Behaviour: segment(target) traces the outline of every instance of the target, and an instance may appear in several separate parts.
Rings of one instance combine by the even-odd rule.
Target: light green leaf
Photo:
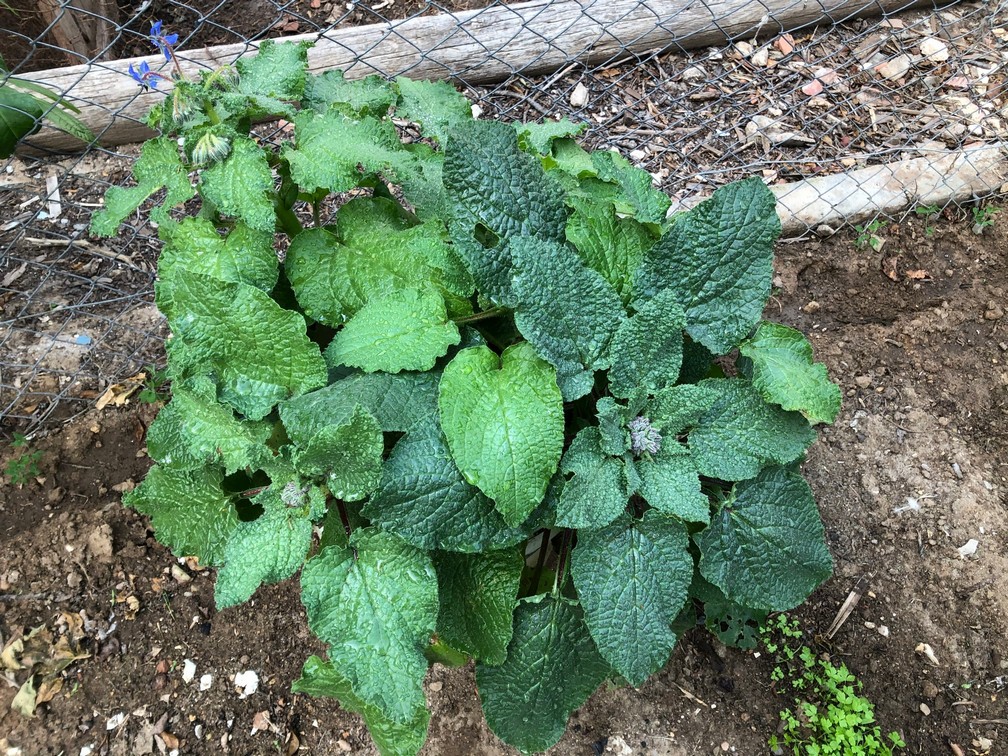
[[[440,373],[354,374],[336,381],[324,388],[294,398],[280,405],[280,415],[289,436],[298,445],[305,445],[324,428],[347,422],[359,404],[377,419],[383,432],[407,432],[415,423],[434,417],[437,412],[437,387]]]
[[[639,388],[650,394],[655,394],[664,388],[675,384],[682,364],[683,332],[685,316],[674,292],[667,290],[644,303],[634,315],[621,322],[612,341],[611,354],[612,367],[609,372],[610,390],[615,396],[626,398]]]
[[[142,205],[149,197],[162,188],[167,189],[163,203],[149,212],[152,221],[161,222],[167,219],[169,209],[192,198],[196,194],[187,172],[181,161],[178,146],[175,141],[166,137],[160,137],[145,142],[140,155],[133,167],[133,175],[137,183],[135,187],[110,187],[105,196],[105,207],[92,217],[91,232],[99,236],[112,236],[122,222]]]
[[[661,450],[651,459],[638,459],[634,465],[640,480],[640,493],[647,502],[658,510],[690,522],[708,523],[710,518],[710,502],[701,490],[701,484],[695,463],[686,448],[677,442],[674,435],[663,438]]]
[[[524,521],[540,502],[561,455],[564,432],[563,402],[553,369],[538,357],[529,343],[523,342],[510,347],[499,357],[487,347],[475,347],[461,350],[445,368],[439,388],[439,405],[444,432],[454,459],[465,478],[492,499],[508,524],[514,527]]]
[[[330,645],[329,656],[334,669],[347,679],[360,700],[379,709],[385,717],[399,724],[412,722],[425,701],[422,685],[428,665],[423,652],[434,632],[439,609],[436,575],[428,555],[389,534],[369,528],[353,531],[348,548],[327,547],[307,562],[301,576],[302,596],[312,631]]]
[[[218,382],[220,399],[251,420],[259,420],[269,413],[276,403],[325,384],[327,372],[317,345],[308,339],[304,319],[300,314],[282,309],[265,293],[249,285],[223,282],[213,278],[178,270],[172,277],[170,289],[158,288],[159,305],[168,317],[174,336],[169,346],[176,378],[212,373]]]
[[[257,56],[249,58],[240,58],[235,64],[239,77],[238,90],[251,98],[267,112],[295,112],[291,104],[300,101],[305,89],[307,62],[307,50],[314,44],[307,41],[278,43],[267,39],[260,42]]]
[[[302,566],[308,554],[312,538],[312,523],[306,507],[290,506],[281,499],[283,486],[272,485],[255,497],[252,502],[263,507],[263,513],[253,521],[239,523],[232,532],[225,548],[223,567],[218,571],[214,594],[217,608],[222,609],[244,603],[251,597],[261,584],[278,582],[291,576]]]
[[[768,402],[780,405],[783,409],[800,411],[812,424],[823,422],[833,423],[839,413],[842,399],[839,387],[830,381],[826,368],[823,364],[813,362],[812,346],[804,335],[798,331],[780,324],[762,322],[753,336],[739,345],[740,354],[751,361],[748,371],[753,384]]]
[[[557,379],[565,401],[573,401],[590,392],[594,383],[594,370],[608,368],[610,343],[625,314],[619,298],[612,286],[598,273],[584,265],[572,248],[565,244],[525,237],[512,239],[510,246],[514,267],[513,294],[516,302],[515,325],[537,352],[557,369]]]
[[[8,77],[4,76],[4,82],[0,87],[0,158],[9,158],[13,153],[17,144],[22,138],[31,134],[39,128],[41,119],[46,108],[38,99],[27,93],[16,91],[10,86]]]
[[[566,225],[566,238],[577,250],[584,263],[602,275],[616,290],[624,305],[629,305],[633,297],[633,278],[646,250],[653,246],[656,240],[644,225],[629,217],[618,217],[612,202],[576,199],[572,201],[574,209]]]
[[[824,531],[811,490],[801,476],[778,467],[764,469],[754,480],[738,483],[709,527],[694,537],[701,553],[699,569],[702,576],[720,589],[729,600],[751,607],[773,611],[786,611],[803,602],[813,590],[832,573],[832,560],[824,540]]]
[[[588,126],[587,122],[575,123],[566,118],[562,118],[558,120],[549,119],[539,123],[526,123],[518,122],[512,123],[519,136],[519,145],[525,150],[545,156],[550,154],[552,145],[555,139],[575,136],[584,132]]]
[[[451,646],[468,654],[484,664],[497,665],[505,660],[509,642],[512,636],[512,623],[524,561],[519,550],[510,549],[482,554],[461,554],[437,553],[434,562],[438,575],[439,587],[440,613],[437,626],[439,638]]]
[[[203,171],[200,184],[201,195],[216,206],[218,210],[242,220],[252,229],[272,234],[275,230],[276,218],[271,196],[274,182],[273,175],[263,149],[249,138],[237,137],[232,142],[231,152],[223,161]]]
[[[591,159],[595,172],[599,179],[619,186],[623,199],[631,206],[634,217],[641,222],[660,226],[664,224],[670,201],[666,195],[654,187],[652,176],[647,172],[634,166],[621,155],[613,151],[602,150],[591,153]]]
[[[670,626],[686,601],[694,570],[686,527],[681,523],[651,510],[639,521],[624,516],[607,528],[581,533],[572,557],[571,571],[589,629],[601,655],[634,687],[639,687],[666,664],[677,638]]]
[[[416,425],[397,443],[383,467],[380,486],[361,511],[366,518],[418,548],[465,552],[482,552],[515,544],[527,537],[526,529],[509,527],[490,499],[466,481],[454,462],[443,434],[435,419],[430,417]]]
[[[514,630],[505,661],[499,666],[476,665],[477,683],[486,719],[491,730],[504,741],[524,752],[543,752],[557,742],[564,733],[570,713],[581,706],[610,672],[609,667],[599,655],[577,604],[565,598],[540,595],[520,602],[515,612]]]
[[[185,217],[182,221],[163,223],[157,231],[165,244],[158,261],[158,275],[162,280],[169,279],[176,270],[180,269],[213,277],[223,281],[248,284],[268,293],[274,288],[278,279],[278,266],[273,233],[255,230],[240,222],[223,237],[209,220],[199,217]]]
[[[281,155],[289,163],[292,177],[302,191],[313,192],[318,189],[325,189],[331,192],[346,192],[358,186],[363,179],[375,173],[408,169],[413,157],[402,148],[393,124],[389,121],[380,121],[371,116],[365,116],[358,120],[346,115],[337,107],[323,113],[307,110],[302,111],[294,118],[295,130],[295,146],[284,145]]]
[[[432,369],[436,360],[447,352],[449,347],[460,342],[458,327],[448,317],[442,295],[431,289],[421,290],[410,288],[379,295],[370,299],[347,323],[338,333],[327,349],[325,356],[328,364],[357,367],[367,372],[381,372],[396,373],[404,370],[425,371]]]
[[[738,344],[757,325],[770,294],[772,271],[773,245],[782,228],[775,212],[775,197],[757,177],[718,188],[711,197],[689,211],[676,216],[670,229],[656,245],[646,252],[634,284],[638,295],[649,299],[667,288],[675,292],[687,315],[687,333],[716,354],[725,354]]]
[[[217,402],[214,396],[200,396],[181,386],[173,387],[172,399],[160,412],[148,430],[146,441],[150,457],[163,464],[182,470],[193,470],[205,466],[222,465],[228,474],[252,465],[260,451],[267,451],[264,446],[272,431],[270,423],[241,421],[236,419],[231,409]]]
[[[152,525],[160,542],[168,547],[178,556],[196,556],[204,567],[223,563],[226,543],[238,522],[236,509],[221,487],[223,475],[220,471],[207,468],[194,471],[176,470],[163,465],[155,465],[150,470],[141,485],[123,497],[123,503],[143,514],[150,516]]]
[[[581,528],[593,529],[605,527],[620,515],[626,507],[629,497],[623,460],[607,455],[601,448],[602,437],[597,427],[588,427],[579,432],[563,455],[560,465],[560,472],[565,478],[556,509],[556,527]]]
[[[700,474],[722,480],[735,481],[753,478],[767,463],[786,464],[797,460],[816,438],[815,432],[799,413],[785,411],[776,406],[768,405],[749,382],[741,379],[709,379],[697,384],[701,392],[713,392],[714,402],[694,425],[688,436],[688,445]]]
[[[306,476],[322,479],[334,498],[349,502],[358,501],[366,497],[376,489],[380,480],[384,445],[382,432],[377,420],[363,408],[359,404],[345,422],[325,426],[307,440],[303,448],[295,450],[293,459],[295,467]]]
[[[425,743],[430,716],[425,706],[417,708],[412,718],[401,724],[384,715],[380,708],[367,703],[355,694],[349,680],[337,671],[331,663],[316,656],[312,656],[305,662],[300,679],[293,682],[292,691],[318,697],[331,697],[337,699],[343,709],[361,715],[381,756],[416,756]]]
[[[449,136],[458,125],[472,120],[471,103],[448,82],[442,81],[415,81],[404,76],[396,77],[395,86],[399,93],[399,99],[396,109],[396,116],[420,124],[424,135],[435,139],[442,145],[446,144]]]
[[[370,75],[362,79],[352,80],[346,78],[340,69],[326,71],[318,75],[309,74],[306,84],[304,97],[306,106],[320,113],[327,112],[332,104],[343,103],[360,116],[370,115],[380,119],[385,117],[396,98],[396,94],[389,83],[382,76]]]

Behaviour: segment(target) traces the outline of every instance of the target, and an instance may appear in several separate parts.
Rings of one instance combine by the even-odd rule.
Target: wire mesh
[[[370,74],[450,77],[487,117],[526,121],[566,117],[586,122],[589,146],[615,148],[650,173],[679,209],[692,205],[721,184],[755,174],[780,191],[805,191],[796,202],[822,201],[803,215],[799,206],[790,233],[828,233],[840,224],[884,213],[912,213],[913,203],[942,205],[1000,191],[1003,181],[1008,50],[1007,3],[836,2],[833,16],[808,15],[806,2],[672,2],[591,0],[507,4],[481,1],[378,0],[369,4],[339,0],[144,0],[125,9],[107,0],[17,0],[0,9],[0,52],[12,74],[48,83],[84,109],[103,145],[143,138],[142,114],[160,95],[117,89],[128,78],[126,57],[151,54],[149,24],[157,18],[180,36],[177,52],[184,65],[204,66],[254,50],[256,39],[305,35],[334,51],[326,60],[344,60],[348,76]],[[0,190],[0,415],[7,424],[34,427],[71,416],[90,405],[107,387],[162,359],[166,325],[151,302],[158,243],[156,230],[138,214],[113,240],[93,240],[87,233],[88,220],[108,186],[126,181],[137,148],[96,146],[68,157],[40,132],[31,150],[2,164]],[[898,206],[877,190],[912,159],[932,167],[917,195],[902,184]],[[830,194],[816,181],[843,175],[850,177]],[[968,179],[954,177],[965,165]]]

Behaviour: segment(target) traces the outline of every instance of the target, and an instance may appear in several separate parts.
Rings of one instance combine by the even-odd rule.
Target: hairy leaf
[[[683,331],[685,316],[673,290],[666,290],[644,303],[634,315],[621,322],[612,341],[612,367],[609,372],[610,390],[615,396],[627,398],[636,390],[641,389],[652,395],[676,383],[682,362]]]
[[[422,685],[428,665],[423,652],[434,632],[439,608],[436,573],[427,555],[393,536],[371,528],[354,530],[348,548],[328,547],[309,560],[302,573],[302,598],[312,631],[330,645],[329,656],[334,669],[347,679],[360,700],[377,708],[389,719],[400,724],[412,722],[425,702]]]
[[[513,124],[518,134],[520,146],[527,151],[534,152],[544,156],[550,154],[553,141],[557,139],[575,136],[584,132],[588,126],[587,122],[575,123],[566,118],[558,120],[547,119],[539,123],[525,123],[517,122]]]
[[[693,574],[693,559],[688,549],[689,541],[684,524],[651,510],[639,521],[625,516],[607,528],[582,533],[572,556],[571,570],[588,626],[602,656],[634,687],[639,687],[653,674],[664,666],[677,639],[670,626],[686,601]]]
[[[654,187],[652,176],[645,171],[634,166],[625,158],[613,151],[596,151],[591,154],[592,164],[599,179],[619,186],[622,196],[632,209],[634,217],[641,222],[659,226],[664,223],[670,201],[666,195]]]
[[[492,499],[508,524],[514,527],[524,521],[540,502],[561,455],[564,431],[563,402],[553,369],[538,357],[527,342],[508,347],[500,357],[485,346],[461,350],[445,368],[439,388],[439,405],[443,428],[454,459],[465,478]]]
[[[273,112],[293,114],[297,111],[289,104],[300,100],[305,88],[306,77],[307,51],[313,44],[308,41],[279,43],[266,39],[259,42],[258,54],[250,58],[240,58],[234,63],[239,75],[238,91],[250,97],[257,106],[256,110],[264,114]]]
[[[239,137],[233,140],[230,153],[223,161],[203,171],[200,184],[200,194],[212,203],[222,212],[243,220],[249,228],[273,234],[276,223],[276,216],[270,195],[273,190],[273,175],[264,151],[249,138]]]
[[[702,492],[697,467],[687,449],[676,441],[674,437],[665,437],[658,453],[650,459],[640,459],[635,462],[635,468],[640,480],[640,493],[649,504],[664,513],[675,516],[689,522],[708,523],[710,518],[710,501]]]
[[[608,455],[602,449],[602,437],[597,427],[588,427],[579,432],[563,455],[560,465],[560,473],[565,477],[556,509],[556,527],[596,529],[608,525],[624,511],[630,495],[628,489],[622,460]]]
[[[476,665],[477,683],[487,722],[492,731],[508,743],[525,752],[541,752],[555,744],[563,734],[571,712],[580,706],[609,674],[609,667],[599,655],[586,626],[579,605],[565,598],[540,595],[520,602],[515,612],[514,630],[505,661],[499,666]]]
[[[770,294],[772,271],[772,248],[781,228],[775,210],[775,197],[758,178],[752,178],[719,188],[711,197],[689,211],[678,215],[666,235],[645,253],[635,281],[637,296],[650,298],[667,289],[674,291],[687,316],[686,330],[692,337],[716,354],[728,353],[757,325]]]
[[[272,233],[255,230],[240,222],[223,237],[208,219],[197,217],[186,217],[181,221],[164,223],[158,229],[160,238],[166,243],[158,260],[158,276],[163,281],[169,280],[177,269],[213,277],[223,281],[248,284],[269,293],[278,281],[278,266]]]
[[[399,94],[396,115],[419,124],[424,135],[435,139],[442,145],[447,143],[449,135],[460,125],[472,120],[471,106],[468,100],[455,89],[448,81],[415,81],[402,75],[395,79],[395,87]]]
[[[310,74],[306,82],[304,99],[306,106],[320,113],[328,111],[333,104],[339,103],[344,104],[359,116],[370,115],[379,118],[384,117],[396,99],[396,94],[389,83],[382,76],[370,75],[362,79],[346,79],[342,70],[334,69],[315,75]]]
[[[23,138],[33,133],[39,128],[41,120],[47,108],[42,102],[28,93],[16,91],[12,86],[13,82],[6,74],[8,72],[4,68],[0,73],[5,74],[3,83],[0,87],[0,158],[9,158],[13,153],[18,142]]]
[[[738,483],[708,528],[694,537],[701,553],[699,569],[703,577],[719,588],[729,600],[751,607],[773,611],[789,610],[805,600],[811,592],[831,574],[832,561],[824,539],[823,527],[809,486],[800,476],[780,467],[766,468],[755,479]]]
[[[363,408],[359,404],[344,422],[325,426],[307,440],[303,447],[294,451],[294,464],[297,469],[306,475],[323,480],[334,498],[349,502],[362,500],[375,490],[380,480],[384,447],[382,432],[377,420]]]

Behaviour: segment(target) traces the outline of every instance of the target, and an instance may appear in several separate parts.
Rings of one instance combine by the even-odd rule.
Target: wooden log
[[[428,16],[288,37],[289,41],[312,40],[317,42],[309,54],[310,69],[315,73],[340,67],[352,78],[373,74],[434,79],[453,78],[471,83],[485,83],[502,80],[513,74],[535,75],[556,70],[574,59],[589,65],[629,55],[643,55],[672,48],[692,48],[722,43],[727,39],[774,35],[793,28],[935,4],[930,0],[705,0],[534,0],[512,5],[499,5],[460,13]],[[149,107],[164,97],[164,93],[138,93],[136,84],[126,73],[128,66],[145,60],[154,68],[165,65],[160,55],[101,64],[89,64],[24,75],[69,95],[101,143],[108,146],[146,140],[153,134],[142,122]],[[257,43],[251,42],[178,52],[184,74],[216,66],[256,53]],[[37,151],[78,149],[80,145],[71,136],[46,126],[27,143]]]
[[[941,207],[951,202],[966,201],[998,192],[1008,180],[1008,143],[968,147],[876,166],[870,166],[842,174],[824,175],[796,182],[770,187],[777,198],[777,210],[786,236],[802,235],[823,225],[835,230],[843,225],[863,222],[879,216],[893,216],[915,206],[935,205]]]

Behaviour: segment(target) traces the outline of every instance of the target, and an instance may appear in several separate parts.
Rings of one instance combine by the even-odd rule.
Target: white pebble
[[[964,559],[975,554],[977,551],[979,544],[979,540],[971,538],[963,545],[957,549],[960,558]]]
[[[114,730],[121,726],[126,719],[126,713],[121,712],[114,715],[107,720],[106,725],[107,732],[108,731]]]
[[[259,680],[258,674],[252,670],[237,673],[234,678],[234,684],[239,693],[239,698],[243,699],[254,694],[258,690]]]
[[[584,107],[588,102],[589,96],[589,92],[587,88],[584,84],[579,82],[576,86],[570,97],[570,103],[573,107],[578,108]]]
[[[210,689],[212,685],[213,678],[211,674],[205,674],[200,678],[199,687],[199,691],[205,691]]]
[[[188,684],[192,682],[195,677],[196,671],[196,663],[189,659],[186,659],[183,666],[182,679],[184,683]]]

